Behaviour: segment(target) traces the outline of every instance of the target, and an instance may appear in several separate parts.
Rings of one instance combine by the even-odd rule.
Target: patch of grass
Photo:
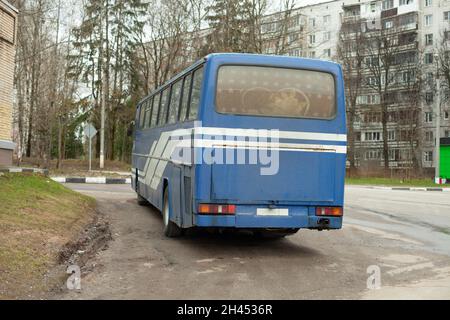
[[[369,185],[382,186],[405,187],[450,187],[450,185],[438,185],[434,183],[431,179],[412,179],[406,180],[386,178],[360,177],[362,178],[346,178],[345,183],[349,185]]]
[[[119,161],[105,160],[104,170],[99,168],[99,159],[92,159],[92,171],[88,172],[89,164],[87,159],[66,159],[62,160],[61,167],[56,170],[56,160],[52,160],[45,164],[40,159],[24,158],[21,164],[22,167],[42,167],[40,168],[48,167],[51,176],[71,176],[75,177],[96,176],[102,176],[123,178],[125,175],[114,173],[117,172],[123,173],[128,176],[130,175],[131,165],[127,163]]]
[[[87,223],[92,220],[95,210],[95,199],[79,194],[44,176],[35,174],[2,174],[0,178],[0,297],[9,298],[37,297],[45,287],[43,279],[47,270],[56,264],[58,253],[62,246],[77,235]]]

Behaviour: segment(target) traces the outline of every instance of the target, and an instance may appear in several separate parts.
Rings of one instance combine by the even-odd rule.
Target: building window
[[[425,151],[424,154],[424,161],[427,162],[432,162],[433,160],[433,151]]]
[[[309,58],[315,58],[316,54],[315,55],[315,51],[310,51],[309,54]]]
[[[295,49],[291,51],[290,54],[292,56],[301,56],[301,51],[299,49]]]
[[[431,26],[432,24],[432,16],[430,13],[429,15],[425,15],[425,26]]]
[[[401,75],[401,81],[404,83],[410,83],[414,78],[414,71],[410,70],[406,71],[404,71]]]
[[[376,2],[371,2],[370,5],[370,10],[373,14],[376,10]]]
[[[358,96],[357,99],[357,104],[367,104],[367,96],[363,95],[364,96]]]
[[[368,112],[364,114],[364,122],[367,123],[377,123],[381,122],[381,113],[377,112]]]
[[[389,130],[388,133],[388,141],[394,141],[396,138],[395,130]]]
[[[323,23],[326,24],[330,23],[331,19],[331,16],[330,15],[327,15],[323,16]]]
[[[323,52],[324,57],[330,58],[331,56],[331,49],[324,49]]]
[[[382,3],[382,10],[388,10],[393,8],[394,6],[394,1],[392,0],[384,0]]]
[[[380,102],[379,95],[371,94],[373,95],[367,95],[367,104],[379,104]]]
[[[288,39],[289,42],[293,42],[298,40],[299,36],[298,37],[298,33],[292,33],[294,34],[289,34]]]
[[[379,63],[378,57],[370,56],[372,57],[366,57],[365,62],[368,67],[374,66],[378,66],[379,65],[378,61]]]
[[[426,92],[425,95],[425,100],[427,104],[432,104],[434,99],[434,97],[433,92]]]
[[[405,5],[411,4],[415,1],[413,0],[400,0],[399,3],[400,6]]]
[[[400,150],[398,149],[390,149],[389,152],[389,160],[394,161],[398,161],[400,158]]]
[[[393,27],[393,21],[385,21],[385,29],[389,29]]]
[[[365,141],[380,141],[381,139],[381,133],[379,132],[366,132],[365,135]]]
[[[432,5],[432,0],[425,0],[425,7],[428,7]]]
[[[309,21],[311,27],[315,27],[316,26],[316,22],[315,18],[310,18]]]
[[[331,38],[331,32],[327,31],[328,32],[324,32],[323,35],[324,41],[329,41]]]
[[[431,123],[433,119],[432,114],[431,112],[425,112],[425,122],[427,123]]]
[[[433,62],[433,54],[431,53],[426,53],[425,56],[425,64],[432,64]]]
[[[445,13],[444,11],[444,21],[449,21],[450,19],[450,11],[446,11]]]
[[[369,150],[371,151],[366,151],[365,155],[365,159],[368,160],[378,160],[382,158],[382,155],[380,150]]]
[[[372,86],[376,86],[378,85],[378,81],[377,77],[371,76],[370,75],[367,79],[367,85]]]
[[[448,120],[449,118],[449,112],[448,111],[444,111],[444,120]]]
[[[433,34],[426,34],[425,37],[425,44],[428,45],[432,45],[433,43]]]
[[[444,137],[450,137],[450,131],[446,130],[445,129]]]
[[[444,31],[444,38],[446,41],[450,40],[450,31]]]
[[[434,137],[433,136],[433,132],[431,131],[426,131],[425,134],[425,141],[432,142]]]
[[[309,35],[309,43],[311,44],[315,44],[315,35],[313,34],[311,35]]]
[[[426,84],[430,86],[432,86],[434,82],[434,74],[432,72],[428,72],[427,74],[426,72]]]
[[[296,15],[298,16],[293,17],[290,22],[290,27],[295,27],[300,25],[300,15]]]

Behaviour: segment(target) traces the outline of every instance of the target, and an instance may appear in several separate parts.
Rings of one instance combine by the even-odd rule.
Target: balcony
[[[361,16],[359,14],[357,15],[344,15],[342,19],[342,23],[355,23],[361,20]]]
[[[382,19],[394,16],[398,14],[398,10],[397,8],[393,8],[391,9],[385,10],[381,12],[381,19]]]

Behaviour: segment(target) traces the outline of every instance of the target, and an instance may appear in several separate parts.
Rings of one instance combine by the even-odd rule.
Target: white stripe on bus
[[[272,130],[266,129],[243,129],[212,127],[197,127],[189,129],[180,129],[171,131],[173,136],[188,136],[192,134],[192,129],[197,134],[223,136],[233,136],[256,137],[271,137],[283,139],[313,140],[324,141],[339,141],[343,142],[347,141],[347,134],[341,134],[325,133],[311,132],[284,131],[273,129]]]
[[[264,142],[252,141],[240,141],[218,140],[198,139],[194,139],[194,148],[233,148],[258,149],[294,151],[322,152],[343,153],[347,153],[347,147],[340,145],[327,145],[309,144],[287,143]],[[187,148],[191,147],[191,141],[182,140],[175,146],[181,148]]]

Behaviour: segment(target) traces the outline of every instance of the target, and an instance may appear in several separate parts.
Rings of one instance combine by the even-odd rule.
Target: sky
[[[326,2],[331,1],[329,0],[296,0],[296,7],[299,7],[314,4]],[[273,10],[275,10],[280,7],[280,4],[285,1],[283,0],[272,0],[273,3],[272,8],[273,6]]]

